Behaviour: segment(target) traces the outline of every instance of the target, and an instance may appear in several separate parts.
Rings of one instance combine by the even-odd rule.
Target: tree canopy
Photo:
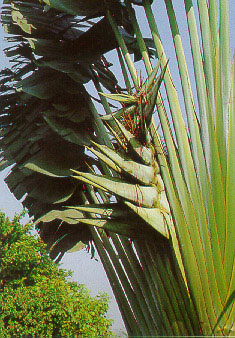
[[[28,224],[24,226],[20,222],[21,217],[16,215],[11,222],[2,212],[0,215],[0,331],[1,337],[25,336],[30,337],[77,337],[90,335],[96,337],[111,337],[110,327],[113,321],[106,318],[106,313],[108,309],[108,295],[99,295],[95,297],[91,297],[88,290],[84,286],[70,280],[71,273],[60,268],[48,256],[45,245],[39,237],[31,234],[30,231],[32,227]]]
[[[235,63],[231,56],[228,0],[173,1],[127,0],[4,0],[1,17],[9,43],[5,53],[14,66],[0,73],[1,98],[0,107],[0,170],[11,165],[11,171],[6,180],[9,188],[34,218],[41,238],[47,243],[51,258],[59,260],[67,250],[78,250],[87,245],[97,250],[111,284],[129,335],[140,336],[218,336],[234,335],[234,243],[233,236],[235,213],[235,132],[234,77]],[[156,17],[163,2],[166,8],[160,10],[170,34],[166,39],[159,29],[163,22]],[[138,20],[141,16],[145,21],[152,38],[144,38]],[[114,49],[119,71],[113,73],[108,52]],[[176,83],[171,71],[172,66],[179,71],[180,82]],[[166,48],[170,43],[176,58],[170,58]],[[96,89],[95,99],[90,93],[87,83]],[[135,62],[142,59],[141,73]],[[182,19],[187,27],[181,36]],[[152,117],[157,110],[157,123]]]

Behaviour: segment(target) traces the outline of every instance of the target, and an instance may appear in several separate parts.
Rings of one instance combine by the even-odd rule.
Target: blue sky
[[[113,295],[101,263],[90,259],[90,255],[83,251],[72,254],[66,254],[63,260],[63,267],[74,271],[74,279],[80,283],[84,283],[91,291],[92,295],[96,295],[98,291],[105,292],[111,295]],[[6,171],[0,174],[0,210],[4,211],[9,217],[13,217],[15,212],[19,213],[22,209],[21,205],[9,191],[4,181]],[[164,1],[155,0],[153,9],[155,14],[161,36],[162,36],[163,41],[170,41],[170,33],[165,13]],[[187,30],[183,2],[182,0],[174,0],[173,3],[177,5],[176,9],[180,19],[180,29],[183,42],[186,49],[190,50],[189,45],[189,41],[187,35]],[[173,78],[177,87],[180,82],[177,72],[177,68],[171,65],[175,64],[174,50],[170,43],[164,45],[166,53],[170,58],[170,66],[173,74]],[[111,303],[109,314],[115,321],[114,329],[119,330],[123,328],[122,321],[114,299]],[[232,53],[234,51],[235,39],[235,0],[230,0],[231,15],[230,19],[231,25],[230,27],[231,31]],[[2,51],[5,45],[3,41],[3,31],[1,26],[0,31],[0,68],[5,67],[7,63]],[[144,19],[144,16],[140,9],[137,14],[142,25],[145,36],[149,35],[147,27],[148,26]],[[191,76],[193,76],[192,69],[192,65],[189,52],[186,56]],[[2,4],[2,0],[0,0],[0,5]]]

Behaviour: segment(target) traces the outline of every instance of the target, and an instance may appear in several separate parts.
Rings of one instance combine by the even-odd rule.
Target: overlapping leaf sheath
[[[95,144],[98,150],[94,150],[94,154],[119,174],[118,177],[99,175],[75,171],[75,177],[86,183],[90,183],[103,190],[114,194],[120,201],[124,201],[125,204],[141,218],[152,227],[158,231],[167,238],[169,238],[168,226],[171,226],[170,211],[166,196],[163,182],[160,175],[159,167],[151,148],[145,148],[136,139],[133,146],[128,139],[135,137],[122,126],[120,129],[123,135],[123,145],[128,146],[128,154],[123,154],[113,150],[103,145]],[[103,224],[100,218],[90,223],[106,227],[107,219]],[[132,215],[124,214],[123,222],[127,223],[132,219]],[[143,160],[149,155],[149,163]],[[82,222],[89,222],[87,219]],[[118,232],[118,225],[115,231]],[[115,203],[113,207],[115,212]],[[88,205],[85,210],[88,211]],[[138,227],[135,232],[138,233]],[[138,155],[139,161],[136,160]],[[143,228],[139,230],[143,232]],[[112,219],[112,212],[110,215]]]

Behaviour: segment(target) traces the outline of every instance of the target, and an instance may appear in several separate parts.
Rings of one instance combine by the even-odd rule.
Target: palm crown
[[[192,1],[184,0],[189,33],[197,94],[197,105],[193,95],[184,52],[172,1],[165,0],[181,81],[186,115],[184,119],[177,92],[154,17],[150,1],[110,1],[23,0],[3,2],[2,21],[8,35],[9,47],[4,51],[14,64],[12,68],[1,71],[1,145],[2,153],[1,168],[14,164],[6,181],[10,189],[18,199],[25,196],[23,204],[35,218],[40,235],[47,244],[52,258],[59,259],[67,250],[78,250],[86,246],[97,249],[113,289],[129,335],[221,335],[233,335],[234,303],[234,252],[232,234],[234,218],[234,156],[235,152],[234,115],[234,60],[232,66],[229,43],[228,0],[219,1],[220,23],[218,27],[217,1],[198,1],[201,40],[198,31]],[[103,54],[115,48],[117,52],[126,88],[121,87]],[[145,13],[153,38],[143,38],[135,15],[136,5]],[[106,115],[99,116],[98,107],[84,85],[89,81],[93,82]],[[132,60],[131,53],[137,61],[142,59],[147,75],[145,80],[139,75]],[[169,109],[167,109],[160,88],[163,82],[165,87]],[[161,128],[157,127],[152,116],[156,108]],[[152,67],[157,57],[157,65]]]

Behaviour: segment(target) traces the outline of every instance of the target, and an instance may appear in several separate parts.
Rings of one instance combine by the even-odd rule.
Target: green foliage
[[[11,221],[1,212],[0,217],[0,329],[1,337],[23,336],[32,337],[77,337],[81,336],[108,337],[112,336],[109,328],[112,321],[106,318],[106,313],[108,309],[108,299],[107,295],[99,295],[94,298],[89,295],[89,291],[83,286],[68,280],[71,276],[71,272],[67,272],[57,266],[49,257],[46,251],[45,245],[40,239],[30,233],[31,225],[22,226],[21,221],[21,216],[17,216]]]
[[[234,243],[233,236],[235,212],[234,205],[235,152],[234,57],[231,66],[231,51],[229,37],[229,0],[183,0],[185,9],[181,10],[180,2],[165,0],[165,15],[173,37],[165,39],[154,16],[161,9],[160,1],[140,0],[85,1],[79,0],[4,0],[1,19],[11,43],[5,52],[15,66],[0,72],[1,99],[0,104],[0,169],[13,166],[6,182],[18,200],[24,197],[23,204],[35,219],[41,238],[47,243],[51,258],[59,260],[67,250],[78,250],[86,245],[97,249],[113,289],[129,335],[140,336],[233,336],[235,311],[234,302]],[[126,88],[119,83],[111,70],[110,55],[105,53],[116,48]],[[137,8],[147,21],[153,39],[144,39],[137,19]],[[185,17],[190,49],[184,50],[179,29]],[[96,105],[88,90],[87,82],[93,82],[103,109]],[[139,74],[134,62],[142,59],[148,76]],[[164,46],[174,47],[177,63],[165,53]],[[172,66],[179,71],[181,86],[175,82],[170,70]],[[159,126],[151,119],[156,107]],[[188,70],[185,54],[190,59],[194,69]],[[118,108],[109,103],[110,99],[118,102]],[[166,92],[159,87],[163,80]]]

